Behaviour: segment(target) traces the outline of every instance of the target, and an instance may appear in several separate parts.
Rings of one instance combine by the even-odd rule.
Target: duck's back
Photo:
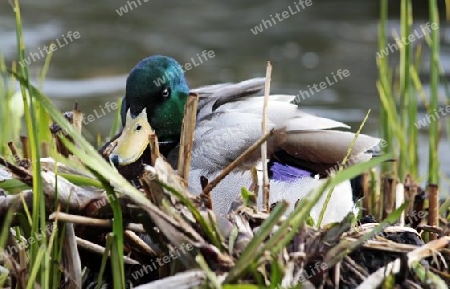
[[[312,189],[324,180],[313,179],[315,174],[325,175],[343,159],[354,136],[352,132],[344,132],[333,129],[349,127],[341,122],[304,113],[296,105],[291,103],[295,96],[281,95],[271,95],[269,99],[268,112],[268,129],[274,129],[280,132],[268,142],[268,152],[273,161],[270,170],[280,176],[273,164],[277,164],[306,172],[298,177],[287,180],[282,177],[271,179],[271,202],[286,199],[291,202],[305,196]],[[215,176],[262,136],[262,121],[263,97],[251,95],[264,88],[264,78],[256,78],[239,83],[203,87],[195,90],[200,96],[197,121],[192,154],[191,172],[189,183],[192,192],[201,192],[200,176],[204,176],[211,181]],[[213,200],[224,214],[233,200],[238,197],[241,186],[249,187],[251,183],[250,168],[259,164],[260,150],[250,157],[226,178],[213,191]],[[379,142],[379,139],[360,134],[354,147],[351,157],[354,163],[367,160],[372,156],[365,153]],[[347,213],[353,204],[350,192],[350,197],[341,199]],[[290,174],[291,170],[280,170]]]

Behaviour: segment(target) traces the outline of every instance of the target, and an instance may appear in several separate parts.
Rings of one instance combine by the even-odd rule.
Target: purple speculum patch
[[[284,164],[277,162],[273,162],[269,168],[271,174],[271,178],[275,180],[284,181],[294,181],[303,178],[310,178],[311,176],[311,172],[306,170],[300,169],[296,167]]]

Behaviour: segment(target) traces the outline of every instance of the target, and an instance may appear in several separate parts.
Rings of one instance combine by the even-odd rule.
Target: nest
[[[353,217],[349,216],[342,222],[319,230],[304,224],[297,229],[286,245],[276,249],[292,230],[288,218],[274,210],[271,214],[258,211],[250,206],[239,206],[227,216],[218,216],[208,208],[204,198],[192,195],[186,191],[183,181],[162,158],[157,158],[154,166],[146,166],[142,179],[142,193],[148,196],[156,206],[142,206],[124,197],[120,198],[125,221],[125,257],[127,284],[131,288],[143,283],[142,288],[176,288],[213,287],[224,282],[250,284],[263,281],[266,285],[277,284],[283,289],[301,282],[305,288],[375,288],[386,282],[408,288],[434,288],[443,283],[439,276],[446,282],[450,280],[447,267],[449,252],[447,248],[450,237],[445,236],[425,244],[416,230],[408,227],[383,226],[383,230],[367,239],[378,223],[352,224]],[[82,288],[95,288],[106,238],[110,231],[112,214],[106,193],[90,188],[77,186],[53,172],[55,162],[51,159],[42,159],[44,170],[42,174],[48,207],[52,210],[55,202],[68,209],[68,213],[57,211],[49,215],[49,221],[57,220],[66,227],[66,239],[63,257],[63,265],[66,283],[60,287],[78,287],[77,280],[83,282]],[[12,205],[18,213],[24,209],[21,199],[31,206],[32,190],[27,190],[15,195],[1,194],[0,199],[0,214],[3,220]],[[33,177],[25,168],[1,161],[8,166],[0,170],[3,179],[16,178],[31,185]],[[23,277],[23,272],[10,270],[11,284]],[[20,264],[19,255],[14,253],[4,260],[16,265]],[[82,280],[76,259],[84,267],[90,268]],[[72,168],[59,164],[58,173],[75,172]],[[111,272],[107,270],[104,282],[108,284]],[[9,245],[14,245],[11,237]]]

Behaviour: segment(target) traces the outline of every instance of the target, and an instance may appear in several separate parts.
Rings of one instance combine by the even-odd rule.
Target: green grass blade
[[[439,36],[440,30],[439,27],[436,29],[431,29],[431,38],[432,42],[430,60],[430,109],[433,111],[438,109],[438,98],[439,76]],[[438,128],[439,122],[435,121],[430,123],[429,128],[429,157],[428,168],[429,174],[428,179],[428,183],[438,185],[439,179],[439,162],[437,153],[438,151],[439,133]],[[439,16],[437,0],[429,0],[430,23],[439,23]]]
[[[228,274],[226,278],[223,283],[225,284],[234,282],[240,276],[249,268],[251,263],[257,261],[265,250],[261,250],[261,245],[271,232],[273,228],[279,220],[282,217],[288,206],[288,204],[284,201],[278,204],[267,219],[263,223],[258,231],[255,235],[242,253],[235,265]]]
[[[346,155],[339,166],[339,171],[343,170],[344,166],[347,162],[349,157],[350,156],[357,139],[363,127],[366,122],[371,111],[370,109],[369,109],[359,128],[354,137],[348,149],[347,148],[347,153]],[[327,195],[326,199],[323,206],[322,206],[317,224],[317,227],[320,228],[327,208],[332,196],[334,189],[335,188],[332,188]]]
[[[32,172],[34,176],[40,176],[41,169],[40,162],[40,146],[39,133],[40,129],[37,125],[36,108],[33,98],[28,95],[27,92],[29,85],[29,79],[28,66],[20,66],[20,73],[24,80],[20,84],[23,99],[26,123],[31,152]],[[42,182],[41,177],[35,177],[33,184],[33,209],[32,213],[33,217],[32,228],[31,234],[33,235],[41,231],[45,231],[46,222],[45,205],[45,200],[43,195]],[[21,21],[21,13],[19,1],[15,0],[14,4],[14,8],[16,19],[16,33],[18,48],[19,62],[24,63],[25,53],[25,46],[23,36],[23,31]],[[36,261],[40,252],[40,244],[46,244],[46,237],[44,233],[42,240],[35,243],[31,244],[31,259]],[[37,277],[39,284],[44,285],[45,280],[44,271],[35,271],[39,273]],[[33,269],[40,265],[35,263]]]

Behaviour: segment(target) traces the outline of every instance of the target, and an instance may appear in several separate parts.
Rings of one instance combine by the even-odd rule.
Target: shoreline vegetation
[[[300,200],[290,215],[285,214],[288,204],[283,201],[266,211],[255,210],[255,196],[245,188],[234,188],[241,191],[242,198],[228,215],[216,215],[211,209],[211,197],[207,192],[197,197],[188,192],[185,181],[159,154],[157,136],[152,133],[149,138],[152,145],[151,166],[146,166],[141,180],[130,183],[98,153],[97,149],[81,135],[82,127],[88,120],[75,103],[73,111],[62,113],[42,91],[32,83],[26,62],[45,55],[45,63],[38,77],[43,84],[54,51],[51,45],[33,56],[25,51],[19,0],[14,0],[12,13],[15,13],[18,59],[8,67],[0,54],[0,199],[0,288],[120,288],[130,288],[145,284],[146,288],[300,288],[395,288],[399,286],[411,288],[448,288],[450,255],[449,206],[448,192],[440,192],[441,176],[437,146],[444,130],[450,136],[450,117],[438,117],[438,87],[443,84],[448,91],[448,85],[441,67],[439,25],[421,37],[398,46],[400,63],[389,63],[389,53],[377,54],[389,48],[388,13],[388,0],[380,0],[380,20],[378,28],[378,52],[374,51],[379,74],[376,84],[381,102],[380,119],[381,155],[368,161],[355,164],[353,159],[345,158],[335,166],[323,186],[312,191],[308,198]],[[314,223],[309,216],[314,204],[335,186],[349,179],[358,181],[358,216],[351,213],[340,223],[323,226]],[[188,98],[180,148],[189,148],[192,142],[198,96],[193,95]],[[429,143],[427,159],[420,159],[417,141],[418,123],[425,124],[416,116],[420,102],[427,108]],[[412,0],[400,0],[400,42],[413,34]],[[11,120],[17,119],[16,110],[10,109],[9,102],[13,95],[17,95],[15,84],[19,84],[24,108],[22,112],[27,134],[20,137]],[[419,63],[426,51],[429,55],[430,88],[428,101],[419,74]],[[102,117],[106,110],[117,113],[111,132],[116,132],[119,125],[120,104],[113,102],[106,106],[94,109],[94,117]],[[429,0],[429,23],[440,23],[437,0]],[[187,149],[182,155],[186,157],[177,172],[189,172],[190,153]],[[262,20],[259,33],[277,24],[271,14],[271,20]],[[269,132],[250,148],[255,150],[275,133]],[[429,163],[425,176],[418,173],[419,160]],[[201,62],[216,56],[213,50],[205,52],[198,56]],[[360,133],[369,115],[369,111],[356,135]],[[159,82],[170,81],[170,74]],[[426,180],[426,187],[419,185],[422,180]],[[439,193],[447,197],[440,202]],[[218,180],[211,180],[207,186]]]

